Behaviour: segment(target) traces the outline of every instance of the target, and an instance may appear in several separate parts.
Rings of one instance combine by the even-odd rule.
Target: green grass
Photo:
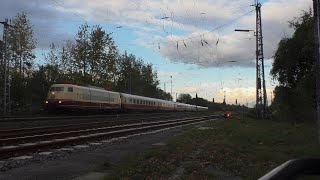
[[[127,164],[116,167],[106,179],[141,179],[142,177],[148,179],[166,179],[172,176],[179,167],[183,167],[183,173],[180,178],[185,179],[213,179],[216,177],[215,172],[207,172],[208,165],[246,179],[256,179],[260,177],[282,163],[290,159],[310,157],[319,157],[320,147],[317,143],[317,133],[315,125],[305,124],[294,126],[286,123],[282,123],[263,120],[242,120],[235,118],[225,120],[211,121],[200,125],[211,129],[201,130],[196,125],[186,127],[184,133],[168,143],[165,147],[154,147],[149,151],[126,158]]]

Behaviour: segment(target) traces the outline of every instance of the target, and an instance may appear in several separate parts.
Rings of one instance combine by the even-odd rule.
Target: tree
[[[11,79],[11,99],[12,109],[17,108],[21,110],[24,110],[26,106],[30,105],[31,101],[30,100],[31,91],[28,87],[28,84],[32,75],[32,69],[34,62],[36,56],[34,51],[36,47],[36,41],[34,37],[33,28],[28,18],[26,13],[18,13],[11,21],[8,31],[7,43],[8,49],[8,55],[10,63],[9,67]]]
[[[62,75],[66,80],[71,82],[74,83],[75,81],[73,74],[77,72],[75,65],[75,61],[73,56],[74,46],[74,42],[70,41],[72,40],[67,40],[63,45],[61,51],[59,51],[59,53],[58,57],[60,58],[59,63]]]
[[[182,93],[180,94],[179,95],[179,96],[177,100],[177,102],[185,103],[188,104],[192,104],[192,98],[190,94],[186,94]]]
[[[275,52],[273,65],[270,73],[275,80],[278,80],[279,84],[276,88],[274,93],[275,95],[275,99],[272,106],[274,110],[273,114],[279,119],[284,120],[288,120],[294,122],[311,120],[313,115],[313,109],[315,88],[314,83],[314,36],[313,19],[311,10],[308,12],[304,11],[301,17],[294,20],[289,23],[290,27],[294,29],[295,31],[292,37],[286,37],[281,40],[278,45],[277,51]]]
[[[34,51],[36,47],[36,40],[35,40],[33,31],[32,26],[29,19],[27,18],[27,14],[24,12],[20,13],[22,14],[18,13],[11,21],[11,25],[9,26],[8,37],[8,43],[9,57],[11,60],[12,65],[14,70],[19,72],[19,74],[24,76],[25,70],[31,70],[31,68],[34,63],[35,55]]]
[[[83,81],[84,83],[88,83],[88,79],[92,79],[90,78],[87,77],[88,70],[87,72],[88,67],[89,49],[89,28],[88,24],[84,23],[86,24],[81,25],[75,38],[76,41],[75,46],[73,50],[73,56],[75,61],[74,61],[77,68],[77,71],[81,73],[83,77]]]
[[[93,27],[90,34],[90,40],[89,44],[90,52],[89,61],[91,73],[93,79],[92,80],[93,83],[101,86],[105,86],[105,85],[115,81],[116,71],[116,59],[118,55],[118,51],[116,46],[111,36],[98,25]]]

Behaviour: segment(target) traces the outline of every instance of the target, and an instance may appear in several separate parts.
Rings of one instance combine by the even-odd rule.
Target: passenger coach
[[[158,109],[158,99],[145,97],[141,96],[134,95],[122,93],[120,93],[121,97],[122,110],[126,112],[133,111],[154,111]]]

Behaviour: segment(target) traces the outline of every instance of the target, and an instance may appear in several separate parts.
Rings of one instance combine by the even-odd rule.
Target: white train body
[[[50,87],[48,94],[48,97],[46,102],[47,108],[49,112],[53,112],[59,110],[88,110],[111,111],[205,111],[209,108],[204,107],[180,103],[158,99],[134,95],[122,93],[117,92],[107,91],[101,88],[91,87],[86,87],[70,84],[55,84]]]

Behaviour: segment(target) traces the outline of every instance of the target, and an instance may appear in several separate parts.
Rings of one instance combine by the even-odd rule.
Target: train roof
[[[118,92],[110,91],[106,90],[102,88],[100,88],[93,86],[89,86],[89,87],[77,85],[71,84],[54,84],[50,87],[57,87],[61,86],[74,87],[80,88],[88,90],[92,90],[102,92],[106,92],[114,94],[118,94]]]
[[[121,96],[129,98],[134,98],[146,100],[157,100],[158,102],[159,99],[147,97],[136,95],[128,94],[124,93],[120,93],[121,95]]]
[[[172,103],[172,104],[175,102],[171,101],[168,101],[166,100],[153,98],[147,97],[136,95],[129,94],[123,93],[120,94],[123,96],[129,98],[135,98],[139,99],[146,100],[161,102]]]

